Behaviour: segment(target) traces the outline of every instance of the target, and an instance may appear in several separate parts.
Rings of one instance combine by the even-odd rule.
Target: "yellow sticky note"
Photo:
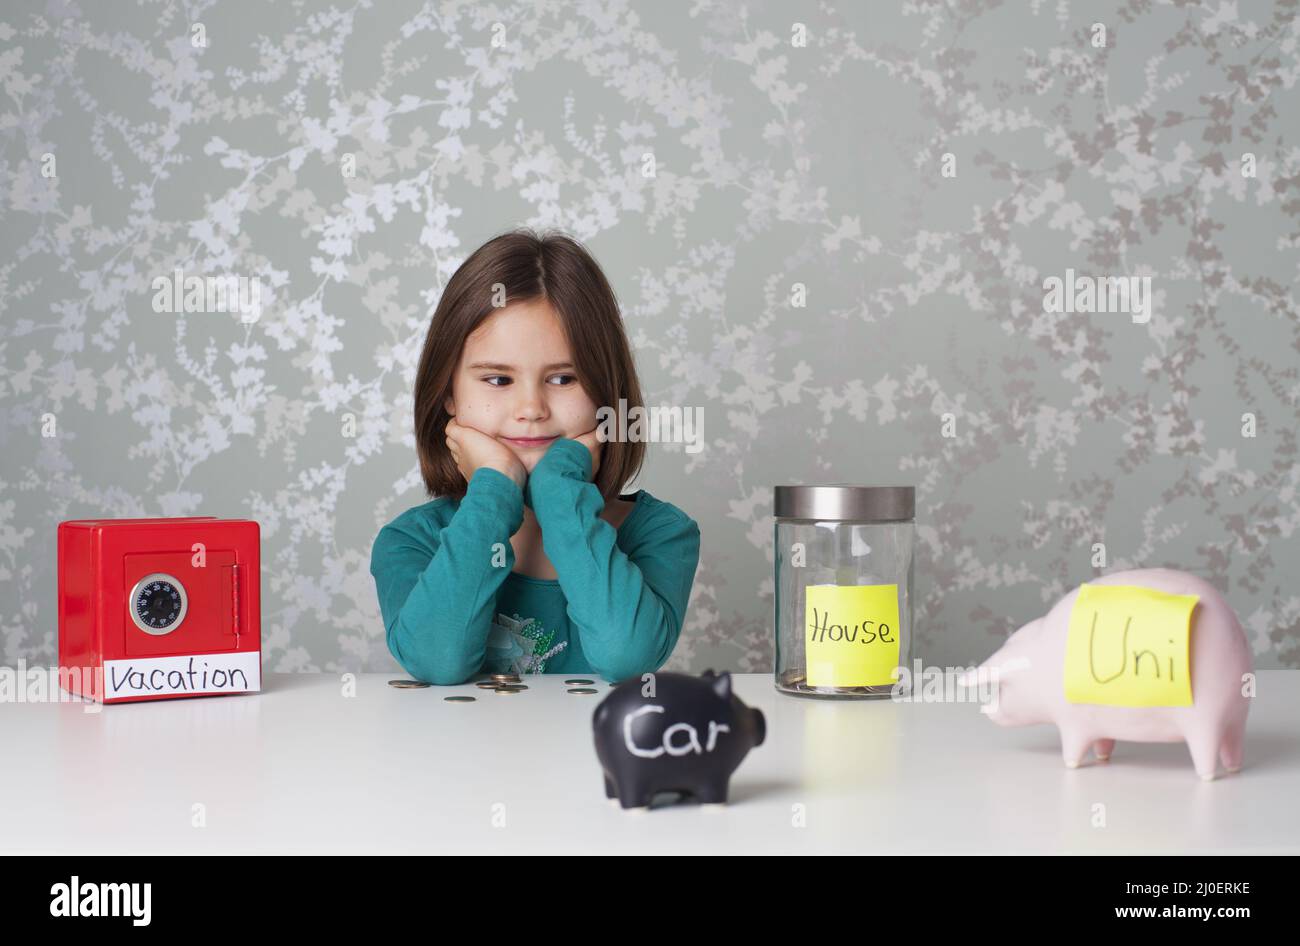
[[[883,585],[811,585],[806,588],[806,673],[808,685],[845,687],[891,685],[896,682],[892,674],[899,663],[899,606],[897,584]]]
[[[1083,584],[1070,615],[1064,674],[1065,695],[1068,702],[1137,707],[1193,705],[1190,672],[1190,618],[1199,596],[1168,594],[1143,587]]]

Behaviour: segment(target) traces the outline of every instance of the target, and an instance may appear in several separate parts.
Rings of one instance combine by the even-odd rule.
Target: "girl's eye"
[[[576,376],[567,374],[558,374],[551,377],[547,380],[559,386],[566,386],[576,382]],[[506,386],[512,383],[512,379],[508,376],[497,375],[495,376],[488,376],[480,379],[493,386]]]

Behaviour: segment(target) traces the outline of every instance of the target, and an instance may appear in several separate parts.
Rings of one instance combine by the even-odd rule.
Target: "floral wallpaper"
[[[772,486],[792,482],[913,483],[917,488],[916,655],[936,665],[973,663],[1078,582],[1122,567],[1174,565],[1209,577],[1239,610],[1259,666],[1300,666],[1300,424],[1300,89],[1296,2],[708,2],[328,2],[59,2],[5,4],[0,34],[0,658],[50,664],[57,658],[56,523],[67,518],[208,515],[256,518],[262,525],[263,648],[266,671],[393,670],[367,562],[376,530],[424,497],[413,452],[411,386],[425,328],[450,273],[484,239],[514,226],[561,227],[590,245],[619,295],[648,402],[700,409],[705,449],[653,443],[640,485],[699,520],[703,547],[688,621],[670,667],[770,671],[773,649]]]

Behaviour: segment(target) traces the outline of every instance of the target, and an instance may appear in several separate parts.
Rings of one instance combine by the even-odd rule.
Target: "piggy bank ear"
[[[701,675],[702,678],[714,678],[716,675],[714,671],[710,668],[703,671]]]
[[[712,687],[716,695],[725,700],[729,700],[732,692],[731,677],[729,671],[713,677]]]

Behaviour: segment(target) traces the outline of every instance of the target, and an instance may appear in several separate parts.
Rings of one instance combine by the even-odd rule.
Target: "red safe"
[[[58,526],[58,639],[61,686],[84,697],[110,703],[260,691],[261,678],[260,625],[260,531],[257,521],[191,517],[177,518],[70,520]]]

